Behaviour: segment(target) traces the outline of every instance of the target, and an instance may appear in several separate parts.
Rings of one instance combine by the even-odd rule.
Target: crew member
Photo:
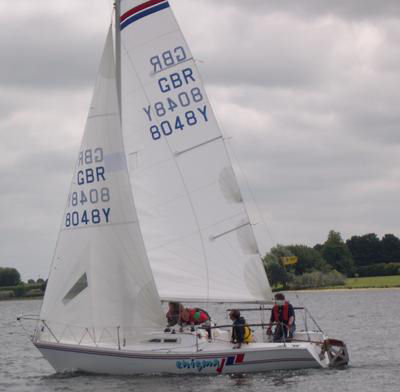
[[[211,339],[210,317],[208,313],[204,310],[199,308],[182,308],[180,315],[180,319],[181,327],[184,325],[190,325],[193,332],[195,330],[194,326],[201,324],[206,331],[209,339]]]
[[[270,322],[272,324],[276,324],[274,333],[272,333],[272,325],[268,326],[267,333],[269,335],[273,335],[273,341],[278,342],[285,341],[292,338],[295,331],[295,314],[293,306],[289,302],[285,300],[285,296],[281,293],[277,293],[275,296],[275,304],[271,311]]]
[[[198,308],[183,308],[180,315],[181,319],[182,322],[188,325],[197,325],[202,324],[210,320],[210,318],[207,312],[202,309]]]
[[[180,314],[183,307],[179,302],[169,302],[168,305],[168,311],[166,315],[168,326],[169,327],[173,326],[180,322]]]
[[[234,308],[229,315],[230,319],[233,321],[232,332],[231,343],[235,343],[235,346],[232,348],[241,348],[242,343],[250,343],[252,340],[252,336],[251,329],[247,326],[244,317],[240,316],[240,311]]]

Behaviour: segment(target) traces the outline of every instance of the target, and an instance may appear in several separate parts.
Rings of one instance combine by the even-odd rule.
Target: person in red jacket
[[[274,333],[272,333],[272,326],[270,325],[267,331],[267,335],[273,335],[273,341],[276,342],[285,341],[292,338],[295,330],[295,314],[293,306],[289,302],[285,300],[285,296],[281,293],[277,293],[275,296],[275,304],[271,311],[270,322],[272,324],[274,323],[276,324]]]
[[[193,332],[194,330],[194,326],[202,324],[208,335],[208,338],[211,339],[210,317],[206,311],[202,309],[198,308],[183,308],[180,315],[181,319],[181,325],[190,325]]]
[[[184,323],[188,325],[197,325],[205,323],[205,322],[210,320],[209,316],[208,316],[207,312],[202,309],[198,308],[183,308],[181,312],[181,321]]]

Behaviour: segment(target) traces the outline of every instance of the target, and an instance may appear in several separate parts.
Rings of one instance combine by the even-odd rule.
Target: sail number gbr
[[[67,206],[67,211],[65,215],[64,222],[65,228],[75,228],[79,226],[95,225],[107,223],[111,222],[111,209],[110,205],[111,199],[111,194],[110,189],[107,185],[108,177],[106,167],[102,164],[104,161],[104,152],[102,147],[86,148],[80,152],[78,160],[77,169],[73,183],[73,188],[69,195]]]
[[[202,123],[208,122],[208,108],[206,100],[198,83],[197,77],[192,67],[188,66],[183,69],[177,66],[189,60],[189,59],[183,46],[178,46],[172,49],[169,49],[159,54],[152,56],[149,60],[151,75],[163,74],[157,80],[158,87],[157,91],[159,99],[157,102],[150,102],[143,110],[147,118],[150,123],[149,130],[151,137],[155,141],[160,139],[164,136],[169,136],[177,132],[181,132],[188,128],[193,128]],[[174,71],[167,74],[163,71],[170,69]]]

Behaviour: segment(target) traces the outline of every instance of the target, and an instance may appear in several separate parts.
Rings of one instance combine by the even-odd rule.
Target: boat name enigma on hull
[[[189,360],[182,360],[176,361],[176,367],[179,369],[196,369],[200,372],[205,368],[215,367],[217,373],[221,373],[225,366],[237,364],[242,364],[245,354],[237,354],[237,355],[226,357],[228,358],[205,360],[197,360],[193,359]]]

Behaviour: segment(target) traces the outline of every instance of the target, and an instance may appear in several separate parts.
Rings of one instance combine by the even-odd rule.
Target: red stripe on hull
[[[244,358],[244,354],[238,354],[236,357],[235,365],[236,364],[242,363]]]

